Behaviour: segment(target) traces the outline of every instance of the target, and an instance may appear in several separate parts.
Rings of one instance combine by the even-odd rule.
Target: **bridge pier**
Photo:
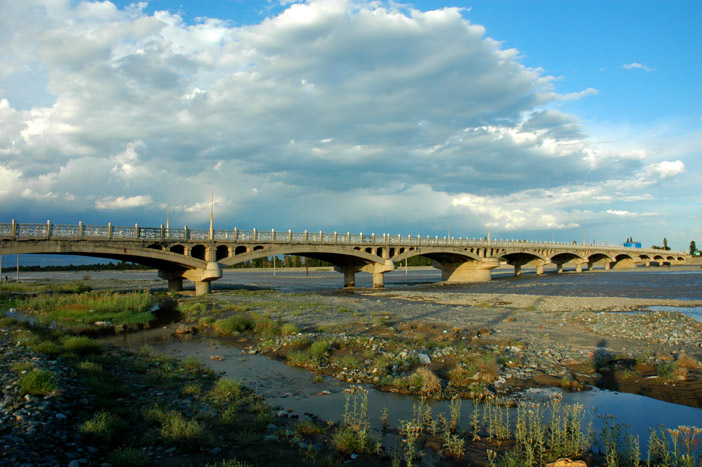
[[[578,261],[578,262],[575,263],[576,269],[576,273],[582,273],[583,271],[583,263]]]
[[[468,261],[460,263],[456,262],[435,262],[435,267],[441,269],[442,273],[442,281],[459,283],[466,282],[485,282],[491,280],[491,270],[499,266],[499,260],[496,258],[486,258],[481,261]]]
[[[518,263],[514,265],[514,275],[517,276],[521,276],[521,271],[522,265]]]
[[[563,272],[563,263],[557,263],[556,268],[556,270],[557,274],[562,274]]]
[[[196,281],[195,284],[195,288],[196,296],[199,296],[209,294],[211,291],[211,281]]]
[[[536,266],[536,275],[543,275],[544,273],[544,264],[543,262],[539,262]]]
[[[373,279],[373,288],[384,288],[384,273],[375,273],[375,271],[372,275]]]

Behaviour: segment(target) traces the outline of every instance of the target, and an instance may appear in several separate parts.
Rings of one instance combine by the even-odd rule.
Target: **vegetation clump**
[[[51,371],[45,370],[32,370],[23,375],[19,379],[19,384],[22,394],[27,394],[37,396],[45,396],[55,391],[57,387],[57,382],[55,376]]]

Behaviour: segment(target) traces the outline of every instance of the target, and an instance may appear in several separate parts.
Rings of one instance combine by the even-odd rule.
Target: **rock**
[[[574,461],[568,458],[561,458],[552,463],[547,464],[546,467],[587,467],[587,465],[583,460]]]
[[[64,420],[68,418],[67,416],[61,413],[57,413],[55,416],[56,419],[60,420]]]
[[[419,353],[418,356],[419,359],[421,363],[425,365],[429,365],[431,363],[431,359],[427,354],[423,353]]]
[[[79,460],[72,460],[72,461],[68,463],[67,467],[79,467],[80,465],[80,464]]]

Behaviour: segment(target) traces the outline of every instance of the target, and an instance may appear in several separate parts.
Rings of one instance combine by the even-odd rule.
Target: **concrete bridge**
[[[513,266],[516,275],[520,274],[523,267],[535,268],[538,275],[543,274],[545,265],[554,264],[559,274],[566,264],[574,266],[577,273],[601,265],[605,268],[633,268],[640,264],[684,264],[690,259],[687,253],[653,249],[643,249],[609,245],[587,245],[551,242],[538,242],[389,235],[312,232],[301,233],[269,231],[214,230],[176,229],[160,227],[119,227],[109,224],[100,226],[79,224],[75,225],[51,224],[20,224],[14,220],[10,223],[0,224],[0,255],[19,254],[62,254],[98,257],[133,262],[158,269],[160,277],[168,281],[170,292],[182,290],[184,279],[194,282],[197,295],[210,293],[211,281],[222,278],[222,268],[262,257],[282,255],[296,255],[323,260],[332,264],[337,272],[344,273],[344,287],[355,287],[355,274],[362,271],[373,274],[373,287],[382,288],[384,275],[409,258],[416,256],[429,257],[442,272],[442,280],[449,282],[474,282],[491,280],[491,270],[505,263]]]

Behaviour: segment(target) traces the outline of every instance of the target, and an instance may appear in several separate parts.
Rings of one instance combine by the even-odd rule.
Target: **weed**
[[[210,392],[210,396],[216,401],[230,403],[239,401],[243,395],[243,388],[240,382],[236,380],[228,378],[220,378]]]
[[[45,370],[34,370],[26,373],[19,378],[19,384],[22,394],[28,394],[38,396],[44,396],[50,394],[56,390],[57,386],[56,378],[52,372]]]
[[[337,449],[341,452],[346,453],[368,454],[374,451],[374,443],[369,430],[369,423],[367,419],[367,414],[368,404],[367,399],[368,391],[360,387],[354,386],[346,392],[345,403],[343,418],[343,424],[334,435],[332,439]]]
[[[254,320],[244,315],[235,315],[227,318],[215,321],[213,327],[216,334],[223,336],[231,335],[247,331],[252,330],[257,326]]]
[[[409,384],[423,395],[430,396],[439,396],[442,390],[440,381],[436,375],[429,369],[425,367],[420,367],[411,375]]]
[[[62,342],[63,348],[67,351],[80,355],[86,355],[100,353],[103,349],[100,343],[86,336],[70,336],[63,339]]]
[[[91,418],[83,423],[78,431],[92,441],[107,444],[111,444],[119,439],[128,427],[128,424],[117,415],[104,411],[100,411]]]
[[[314,434],[323,432],[323,428],[319,425],[310,420],[303,420],[298,422],[295,426],[295,430],[299,435],[309,436]]]
[[[34,369],[34,365],[32,363],[28,362],[16,362],[11,365],[11,369],[17,373],[21,373],[20,374],[29,372],[33,370]]]
[[[326,340],[320,340],[312,343],[310,347],[309,352],[311,359],[315,361],[319,361],[323,356],[327,355],[329,346],[329,342]]]
[[[103,367],[99,363],[87,360],[85,360],[80,362],[76,365],[76,369],[85,374],[94,375],[98,375],[103,373]]]
[[[181,362],[184,368],[191,371],[198,372],[202,370],[203,366],[199,359],[193,356],[188,356]]]
[[[187,418],[177,411],[173,410],[165,410],[157,406],[153,406],[145,411],[145,416],[147,420],[156,422],[160,425],[159,434],[163,441],[172,444],[176,444],[182,449],[189,451],[197,450],[201,445],[209,443],[209,437],[205,430],[204,426],[196,420]]]
[[[281,326],[280,331],[283,336],[287,336],[297,334],[299,331],[298,327],[293,323],[286,323]]]

